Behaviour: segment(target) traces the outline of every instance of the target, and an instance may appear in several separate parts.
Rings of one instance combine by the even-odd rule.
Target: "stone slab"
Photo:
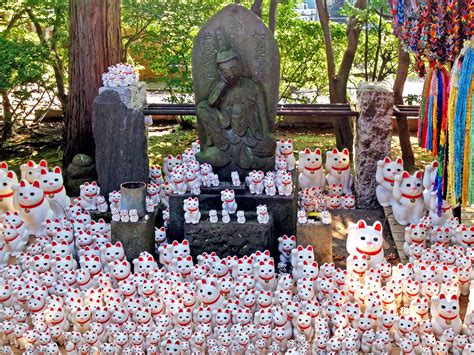
[[[357,207],[363,209],[374,209],[380,207],[376,197],[376,188],[377,184],[375,177],[377,165],[377,161],[381,160],[389,154],[391,145],[393,100],[393,92],[383,83],[362,83],[358,91],[359,109],[360,113],[356,123],[356,134],[354,146],[355,180],[356,202]]]
[[[150,214],[147,214],[148,219],[143,218],[134,223],[128,222],[129,223],[111,221],[111,226],[112,242],[120,241],[123,245],[127,259],[131,262],[134,259],[138,257],[141,252],[146,251],[155,256],[154,247],[155,217],[155,213]]]
[[[96,150],[95,160],[98,177],[98,182],[101,187],[101,194],[108,197],[109,192],[119,189],[121,183],[131,181],[148,182],[149,163],[148,158],[147,133],[143,114],[139,109],[127,107],[121,100],[119,94],[112,90],[106,90],[94,99],[92,113],[92,121]]]
[[[140,82],[136,85],[124,87],[99,87],[99,95],[106,91],[112,91],[118,93],[121,100],[128,108],[133,108],[142,109],[146,105],[147,91],[146,85],[144,82]]]
[[[238,210],[243,210],[246,212],[255,212],[257,205],[266,204],[269,212],[273,216],[274,222],[274,236],[275,240],[280,236],[285,235],[295,235],[296,231],[297,202],[296,193],[292,196],[280,196],[252,195],[247,192],[243,195],[236,195],[236,201],[238,206]],[[184,236],[184,221],[183,200],[189,197],[195,197],[189,193],[184,195],[172,195],[169,200],[170,206],[170,223],[168,236],[172,240],[176,240],[181,241]],[[222,208],[222,203],[220,199],[220,195],[215,195],[199,194],[200,210],[203,212],[215,209],[219,212]]]
[[[324,225],[319,222],[312,224],[297,224],[297,245],[301,245],[305,247],[308,245],[312,245],[316,262],[320,264],[333,261],[333,257],[332,252],[333,246],[332,242],[333,238],[332,233],[332,225]]]
[[[209,223],[207,215],[202,216],[201,222],[195,225],[191,224],[184,224],[184,238],[189,240],[192,254],[195,257],[204,252],[216,252],[220,257],[224,257],[237,255],[239,257],[253,253],[258,250],[262,251],[267,250],[275,251],[275,245],[273,235],[273,220],[271,217],[269,223],[265,224],[258,224],[255,214],[246,214],[246,223],[242,224],[237,223],[235,217],[231,219],[230,223],[225,224],[220,221],[216,223]]]

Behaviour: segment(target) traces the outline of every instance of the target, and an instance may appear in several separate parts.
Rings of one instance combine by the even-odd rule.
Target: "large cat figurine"
[[[426,210],[430,208],[431,196],[437,173],[439,164],[437,161],[433,161],[432,163],[425,166],[423,177],[423,188],[424,186],[423,196]]]
[[[20,215],[26,226],[30,235],[39,236],[43,234],[43,228],[42,223],[47,219],[54,219],[54,214],[47,199],[45,197],[43,190],[41,189],[39,181],[34,181],[32,185],[26,180],[21,180],[20,185],[16,185],[13,187],[15,194],[15,201],[20,212]]]
[[[315,187],[324,189],[326,184],[326,180],[323,169],[322,165],[323,163],[322,159],[321,150],[317,148],[313,153],[308,147],[304,151],[299,151],[299,162],[298,166],[299,174],[299,185],[301,190],[303,190]]]
[[[0,214],[7,212],[12,212],[16,211],[14,203],[13,198],[14,192],[12,187],[18,183],[17,177],[14,171],[10,170],[6,171],[0,169]]]
[[[378,184],[376,188],[376,193],[377,199],[381,206],[386,207],[390,206],[392,197],[392,193],[395,180],[395,176],[401,174],[403,171],[403,162],[401,158],[396,159],[398,160],[392,161],[389,157],[385,157],[384,160],[380,160],[377,162],[376,179]]]
[[[395,220],[401,225],[413,224],[417,224],[424,215],[425,208],[423,196],[423,186],[422,181],[423,175],[420,170],[410,176],[408,172],[404,171],[401,175],[396,176],[393,191],[392,207]]]
[[[66,209],[71,203],[71,199],[67,196],[63,181],[62,171],[60,167],[55,167],[52,171],[48,172],[47,169],[41,169],[40,178],[39,176],[40,185],[44,192],[56,217],[59,218],[65,217],[65,213]]]
[[[348,235],[346,244],[346,248],[349,254],[350,260],[356,256],[361,259],[365,256],[368,262],[369,268],[374,267],[385,261],[383,246],[383,236],[382,225],[379,221],[375,222],[372,226],[368,226],[366,222],[360,219],[356,224],[350,222],[348,229]]]
[[[347,195],[351,195],[354,193],[352,191],[353,179],[350,168],[350,155],[349,151],[346,147],[340,153],[337,148],[333,148],[332,151],[326,151],[326,161],[325,165],[327,174],[326,180],[330,185],[334,184],[338,185],[339,184],[343,184],[343,194]]]

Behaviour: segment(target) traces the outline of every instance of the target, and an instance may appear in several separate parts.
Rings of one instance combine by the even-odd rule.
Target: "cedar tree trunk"
[[[65,130],[65,149],[63,161],[64,168],[66,168],[76,154],[83,153],[95,158],[95,147],[92,129],[91,117],[92,103],[98,93],[98,89],[101,85],[101,74],[105,72],[110,65],[118,63],[121,59],[120,5],[120,0],[69,0],[69,18],[70,22],[69,33],[69,94],[68,115]]]

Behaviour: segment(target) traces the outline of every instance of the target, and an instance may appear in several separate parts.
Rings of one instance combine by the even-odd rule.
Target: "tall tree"
[[[101,85],[101,74],[106,71],[107,67],[120,61],[121,57],[120,0],[69,0],[69,7],[69,95],[68,114],[65,127],[65,149],[63,163],[65,167],[71,162],[73,157],[79,153],[85,153],[94,157],[94,150],[95,146],[92,132],[91,113],[93,100],[98,93],[98,89]]]
[[[405,52],[400,42],[398,44],[398,68],[393,86],[394,96],[394,104],[403,104],[403,92],[404,86],[408,73],[410,62],[410,58],[409,53]],[[410,134],[407,119],[406,117],[398,117],[397,122],[400,146],[402,153],[402,158],[404,162],[404,167],[406,170],[410,170],[414,167],[415,159],[410,140]]]
[[[347,45],[344,51],[342,59],[338,69],[336,71],[336,63],[331,35],[329,13],[326,0],[316,0],[317,9],[323,32],[326,50],[327,69],[329,84],[329,94],[331,103],[347,103],[347,84],[359,41],[359,37],[361,30],[360,22],[356,11],[347,18]],[[333,122],[336,138],[337,145],[338,149],[347,148],[352,151],[353,139],[353,133],[351,123],[347,118],[335,118]],[[354,7],[357,10],[364,10],[367,6],[367,0],[356,0]]]

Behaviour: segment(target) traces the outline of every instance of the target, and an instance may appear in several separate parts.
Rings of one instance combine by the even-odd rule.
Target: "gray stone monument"
[[[103,195],[107,197],[109,192],[119,189],[121,183],[131,181],[148,182],[148,175],[149,165],[148,160],[147,131],[143,114],[140,110],[146,105],[146,88],[143,82],[136,86],[110,88],[106,87],[100,88],[99,94],[93,102],[92,117],[93,130],[96,148],[96,154],[95,158],[99,184]]]
[[[273,35],[258,17],[241,5],[228,5],[210,19],[201,29],[195,39],[192,56],[193,84],[198,122],[198,131],[201,144],[201,153],[197,155],[200,162],[210,163],[219,175],[221,180],[230,180],[230,172],[235,170],[245,175],[251,170],[271,170],[274,164],[275,140],[273,135],[278,98],[279,78],[279,51]]]
[[[377,201],[376,194],[376,188],[377,184],[375,177],[377,166],[377,161],[382,159],[389,154],[391,145],[393,105],[394,101],[393,92],[385,83],[362,83],[358,90],[359,109],[360,113],[356,125],[356,133],[354,149],[355,175],[355,188],[357,196],[356,202],[358,208],[365,209],[372,209],[380,207]]]

